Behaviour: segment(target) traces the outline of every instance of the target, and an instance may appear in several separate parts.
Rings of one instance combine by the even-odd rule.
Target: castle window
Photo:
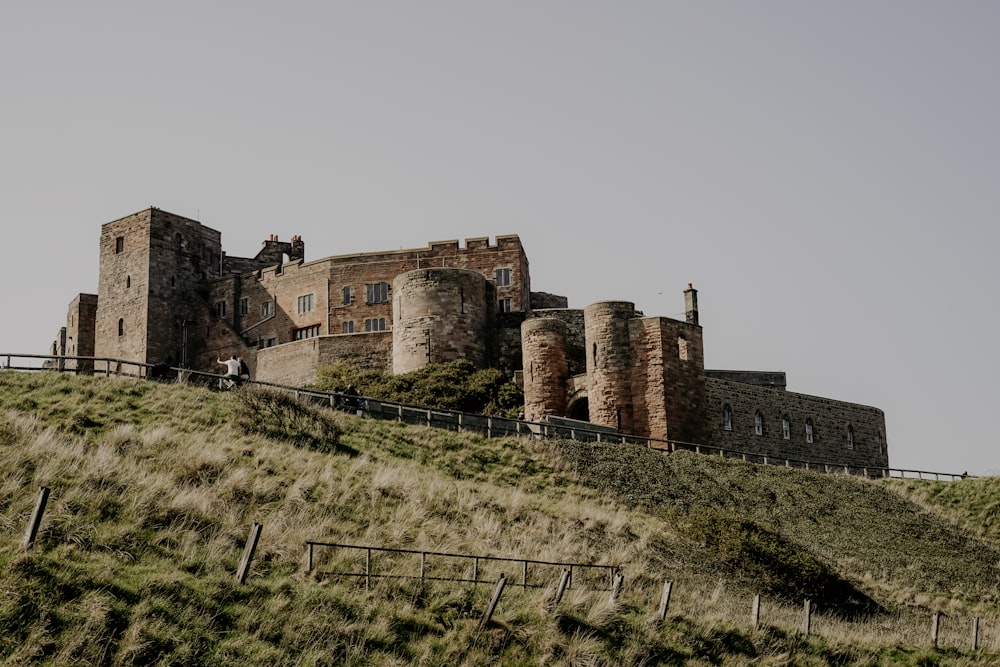
[[[131,286],[131,278],[132,277],[128,276],[126,278],[126,289],[129,289]]]
[[[120,236],[115,238],[115,254],[121,254],[124,249],[124,236]]]
[[[371,332],[386,331],[386,319],[384,318],[365,319],[365,332]]]
[[[262,317],[269,317],[272,311],[271,307],[272,305],[271,301],[266,301],[261,304],[261,313]]]
[[[247,315],[249,311],[249,297],[241,297],[239,304],[239,311],[241,316]]]
[[[678,338],[678,349],[679,359],[683,361],[688,361],[688,347],[686,339],[682,334]]]
[[[498,312],[511,312],[511,306],[512,300],[509,298],[503,298],[498,300]]]
[[[262,337],[259,339],[258,346],[262,348],[272,347],[276,345],[276,337],[270,337],[266,338]]]
[[[298,297],[297,304],[297,312],[300,314],[310,312],[313,310],[314,302],[314,294],[307,294]]]
[[[351,305],[353,300],[352,289],[350,286],[344,286],[343,289],[343,305]]]
[[[810,444],[814,443],[814,430],[813,423],[811,419],[807,419],[805,423],[805,434],[806,442]]]
[[[176,278],[175,276],[171,276],[170,283],[170,284],[173,289],[176,285]]]
[[[371,304],[388,303],[388,293],[389,287],[388,283],[380,282],[381,283],[367,284],[366,287],[366,303],[370,305]]]
[[[498,268],[495,273],[496,278],[495,282],[498,287],[507,286],[511,284],[511,268]]]
[[[885,442],[884,437],[881,431],[877,431],[876,436],[877,451],[880,455],[885,453]]]
[[[174,241],[175,249],[179,251],[182,247],[182,236],[179,232],[175,234]]]
[[[343,334],[353,334],[355,331],[355,325],[354,321],[346,321],[342,323]]]
[[[300,340],[318,336],[320,335],[320,325],[318,324],[293,330],[293,340]]]
[[[854,449],[854,434],[853,427],[848,423],[845,434],[847,449],[852,450]]]
[[[790,421],[787,414],[782,416],[782,436],[784,440],[790,440]]]
[[[764,419],[762,414],[759,410],[755,412],[754,419],[754,429],[755,435],[760,436],[764,435]]]
[[[724,430],[728,431],[732,431],[732,408],[727,404],[723,406],[723,426]]]
[[[118,321],[118,336],[120,337],[124,335],[124,321],[121,317]]]
[[[215,312],[216,316],[221,318],[226,316],[226,301],[218,301],[215,305]]]

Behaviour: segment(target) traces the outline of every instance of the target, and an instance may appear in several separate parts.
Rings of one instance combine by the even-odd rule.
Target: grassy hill
[[[664,456],[640,448],[526,439],[493,440],[336,414],[253,392],[216,393],[177,385],[0,371],[0,659],[4,665],[494,665],[967,665],[1000,663],[999,550],[995,517],[1000,483],[991,479],[956,482],[867,481],[680,453]],[[306,540],[620,566],[626,582],[619,599],[575,586],[555,609],[550,602],[557,576],[548,587],[506,590],[491,625],[476,632],[491,587],[377,578],[368,592],[360,579],[329,574],[364,567],[348,551],[321,550],[313,573],[304,564]],[[27,552],[19,547],[39,486],[52,490],[37,544]],[[262,536],[245,586],[234,578],[250,525],[261,522]],[[804,597],[819,608],[810,637],[797,632]],[[664,581],[675,582],[667,622],[653,618]],[[930,613],[944,612],[940,649],[929,647]],[[982,650],[968,650],[969,621],[981,616]],[[750,628],[750,599],[762,594],[761,628]],[[396,559],[385,571],[413,573],[418,564]]]

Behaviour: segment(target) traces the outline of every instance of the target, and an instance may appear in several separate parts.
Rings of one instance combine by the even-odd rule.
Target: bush
[[[237,402],[236,416],[240,429],[249,434],[257,434],[272,438],[289,440],[295,445],[321,451],[336,451],[339,447],[340,429],[332,413],[327,410],[305,404],[285,393],[252,386],[247,386],[233,393]]]
[[[805,599],[811,599],[818,609],[833,611],[850,618],[864,617],[884,611],[877,603],[843,579],[824,563],[783,536],[756,523],[712,508],[702,508],[692,512],[688,517],[687,536],[705,550],[710,562],[731,574],[735,574],[756,585],[761,593],[773,595],[793,604]]]
[[[317,388],[329,391],[342,391],[352,383],[362,395],[381,400],[435,408],[487,414],[500,414],[513,416],[523,409],[523,391],[498,369],[478,369],[468,360],[459,360],[448,363],[432,365],[410,373],[395,376],[373,371],[361,371],[342,363],[338,363],[322,368],[318,375]]]

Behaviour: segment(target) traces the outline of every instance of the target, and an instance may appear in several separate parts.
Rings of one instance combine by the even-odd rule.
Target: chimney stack
[[[686,320],[688,324],[699,325],[699,319],[697,297],[697,290],[694,289],[691,283],[689,283],[687,288],[684,292],[685,300]]]

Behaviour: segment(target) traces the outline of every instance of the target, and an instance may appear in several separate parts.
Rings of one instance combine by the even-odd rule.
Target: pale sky
[[[683,290],[690,281],[698,289],[708,368],[786,371],[789,390],[880,407],[886,414],[890,462],[894,468],[1000,475],[995,420],[1000,407],[996,253],[1000,232],[990,220],[1000,208],[1000,96],[995,69],[1000,60],[1000,3],[919,1],[454,1],[412,2],[89,2],[7,3],[0,11],[0,210],[7,281],[0,352],[46,353],[76,293],[97,291],[99,225],[153,205],[221,230],[228,254],[251,257],[269,234],[304,237],[307,258],[424,245],[430,241],[519,234],[530,260],[533,290],[567,295],[573,308],[608,299],[632,301],[646,314],[683,318]]]

